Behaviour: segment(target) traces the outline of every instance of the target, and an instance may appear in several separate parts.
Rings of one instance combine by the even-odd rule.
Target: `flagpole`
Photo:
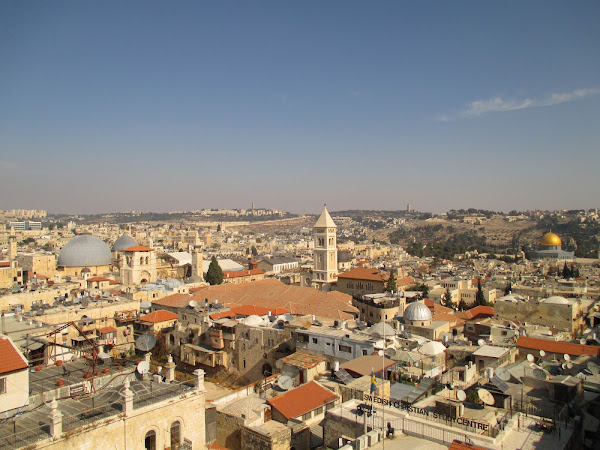
[[[383,330],[383,340],[382,363],[382,395],[381,393],[382,401],[382,444],[383,450],[385,449],[385,407],[384,394],[385,378],[384,380],[385,374],[385,362],[386,340],[385,336],[386,331],[385,327],[386,323],[384,319],[383,325],[384,323]]]

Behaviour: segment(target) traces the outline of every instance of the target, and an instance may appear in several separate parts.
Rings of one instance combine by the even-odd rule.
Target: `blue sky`
[[[409,202],[418,210],[433,211],[472,207],[496,210],[598,208],[600,153],[600,2],[559,2],[333,2],[141,2],[38,2],[6,1],[0,3],[0,190],[0,209],[43,208],[53,212],[163,211],[208,208],[249,208],[253,200],[257,206],[317,214],[325,202],[329,209],[404,209]]]

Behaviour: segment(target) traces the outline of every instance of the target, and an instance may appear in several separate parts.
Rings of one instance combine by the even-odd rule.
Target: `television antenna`
[[[150,368],[150,367],[148,362],[144,360],[137,364],[136,371],[142,376],[149,372]]]
[[[156,344],[156,340],[154,336],[148,334],[144,334],[137,338],[135,342],[135,345],[137,349],[143,352],[147,352],[151,350]]]
[[[505,381],[509,381],[510,377],[510,373],[507,369],[503,367],[499,367],[496,371],[496,374],[500,380]]]
[[[487,390],[483,388],[482,388],[478,390],[478,395],[480,400],[487,405],[490,406],[494,405],[495,401],[493,395]]]
[[[282,375],[278,378],[277,383],[279,388],[286,391],[293,387],[293,379],[290,377],[286,375]]]

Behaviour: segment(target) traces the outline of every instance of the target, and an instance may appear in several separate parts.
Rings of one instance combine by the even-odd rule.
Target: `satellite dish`
[[[482,388],[478,390],[478,395],[480,400],[487,405],[490,406],[494,405],[495,401],[493,395],[487,390]]]
[[[275,364],[276,368],[281,369],[283,366],[283,361],[280,359],[275,362]]]
[[[501,367],[496,370],[496,374],[500,380],[504,381],[508,381],[510,378],[510,373],[506,368],[502,367]]]
[[[154,336],[148,334],[144,334],[137,338],[135,342],[135,345],[137,349],[143,352],[147,352],[151,350],[156,344],[156,340]]]
[[[86,308],[89,306],[89,301],[86,299],[82,299],[80,302],[83,307]]]
[[[150,367],[148,362],[144,360],[145,361],[141,361],[137,366],[136,371],[141,375],[143,375],[149,372]]]
[[[573,368],[573,364],[572,362],[568,362],[567,365],[567,369],[571,369]]]
[[[158,366],[157,369],[157,373],[160,374],[162,373],[162,368],[163,370],[162,366]]]
[[[599,366],[595,363],[592,361],[591,361],[587,363],[587,369],[594,375],[598,375],[598,374],[600,371],[600,366]]]
[[[293,382],[292,378],[286,375],[283,375],[279,377],[277,381],[278,387],[282,389],[283,390],[287,390],[293,387]]]
[[[570,361],[571,359],[570,355],[568,354],[564,354],[564,357],[565,361]]]
[[[486,345],[486,341],[483,339],[479,339],[477,342],[477,343],[479,346],[483,346]]]
[[[562,363],[561,366],[562,369],[566,369],[567,365],[566,363]]]
[[[539,380],[546,380],[547,378],[547,373],[542,369],[537,368],[533,370],[533,377]]]
[[[466,399],[466,394],[463,390],[459,390],[457,393],[457,399],[462,402],[464,402]]]
[[[308,329],[312,326],[312,322],[311,321],[307,321],[303,323],[303,328]]]
[[[547,353],[543,350],[540,350],[539,353],[540,357],[544,357],[546,354]]]
[[[392,348],[387,348],[385,352],[385,355],[390,358],[394,357],[396,353],[396,350]]]
[[[580,343],[581,345],[585,345],[587,342],[587,340],[583,338],[581,340],[580,338]]]
[[[383,350],[380,350],[376,353],[380,356],[383,356],[384,354]]]
[[[143,309],[150,309],[152,307],[152,303],[148,301],[145,301],[140,303],[140,308]]]
[[[110,360],[111,356],[107,353],[105,352],[101,352],[98,354],[98,358],[102,359],[103,361]]]
[[[189,305],[190,308],[196,308],[198,305],[197,301],[193,300],[191,300],[188,305]]]
[[[532,354],[528,354],[527,356],[527,360],[530,362],[534,362],[534,356]]]
[[[376,332],[372,332],[374,333],[371,333],[371,338],[376,341],[381,339],[382,338],[380,334]]]

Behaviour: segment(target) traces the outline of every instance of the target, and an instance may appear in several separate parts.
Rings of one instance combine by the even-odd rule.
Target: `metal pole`
[[[384,319],[383,334],[383,342],[382,365],[382,395],[381,393],[382,401],[382,449],[385,449],[385,406],[384,396],[385,392],[384,393],[385,377],[385,357],[386,341],[385,334],[386,330],[385,327],[386,323]]]

